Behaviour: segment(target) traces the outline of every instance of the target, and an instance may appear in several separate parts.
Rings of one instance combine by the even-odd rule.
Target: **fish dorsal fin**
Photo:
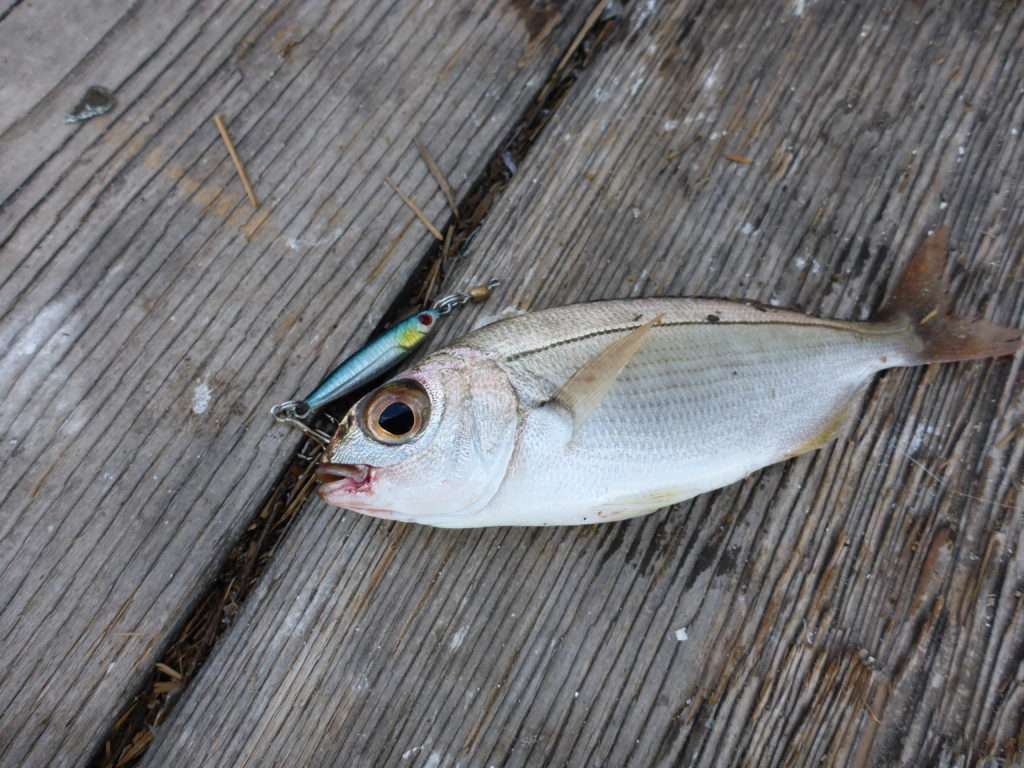
[[[659,315],[648,322],[633,329],[623,337],[611,343],[577,370],[558,390],[549,403],[563,408],[571,414],[574,435],[599,406],[614,382],[645,342],[652,328],[660,323],[663,315]]]

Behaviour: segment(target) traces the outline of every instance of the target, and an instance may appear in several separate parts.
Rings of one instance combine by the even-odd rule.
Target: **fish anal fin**
[[[643,493],[630,494],[618,497],[604,503],[598,508],[596,515],[599,522],[608,522],[626,519],[652,513],[657,510],[665,508],[696,495],[692,489],[680,486],[662,488]]]
[[[847,422],[854,405],[860,398],[860,390],[858,390],[832,412],[825,421],[812,435],[784,455],[786,459],[794,458],[803,454],[821,449],[834,440]]]
[[[659,315],[648,322],[633,329],[626,335],[612,342],[575,372],[558,390],[549,403],[564,408],[572,415],[574,435],[602,402],[617,378],[644,344],[652,328],[661,321],[663,315]]]

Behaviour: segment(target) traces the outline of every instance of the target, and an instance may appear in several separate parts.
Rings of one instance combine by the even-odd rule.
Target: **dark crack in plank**
[[[5,81],[0,140],[0,392],[0,584],[0,765],[84,764],[175,629],[183,621],[265,499],[297,444],[297,434],[271,424],[269,405],[310,389],[337,360],[361,345],[430,252],[429,238],[383,181],[388,175],[440,225],[448,219],[445,199],[417,153],[420,140],[459,190],[473,183],[553,69],[590,8],[581,4],[536,4],[536,12],[559,20],[537,31],[518,3],[434,2],[333,3],[320,0],[113,3],[93,0],[67,9],[15,3],[0,18],[0,49],[33,69],[31,78]],[[116,93],[116,109],[81,125],[64,125],[63,114],[95,82]],[[262,203],[251,209],[211,118],[223,113]]]

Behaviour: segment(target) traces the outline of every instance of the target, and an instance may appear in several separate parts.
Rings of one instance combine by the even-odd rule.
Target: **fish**
[[[598,301],[531,312],[484,326],[423,359],[356,402],[338,428],[316,469],[319,496],[330,505],[379,518],[448,528],[601,524],[641,516],[731,484],[763,468],[825,446],[840,432],[872,377],[886,369],[1013,355],[1021,349],[1022,331],[950,314],[951,296],[944,278],[948,233],[944,227],[922,241],[890,297],[869,322],[825,319],[750,302],[703,298],[659,298]]]

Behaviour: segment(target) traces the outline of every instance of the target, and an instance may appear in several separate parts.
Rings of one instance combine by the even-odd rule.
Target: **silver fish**
[[[924,242],[877,319],[870,322],[831,320],[741,302],[707,299],[655,299],[604,301],[540,311],[489,325],[434,353],[354,405],[318,468],[319,493],[329,504],[382,518],[447,527],[592,524],[632,518],[732,483],[761,468],[823,446],[834,437],[868,381],[882,369],[1014,354],[1021,348],[1021,331],[948,315],[950,302],[943,276],[947,235],[944,229]]]

